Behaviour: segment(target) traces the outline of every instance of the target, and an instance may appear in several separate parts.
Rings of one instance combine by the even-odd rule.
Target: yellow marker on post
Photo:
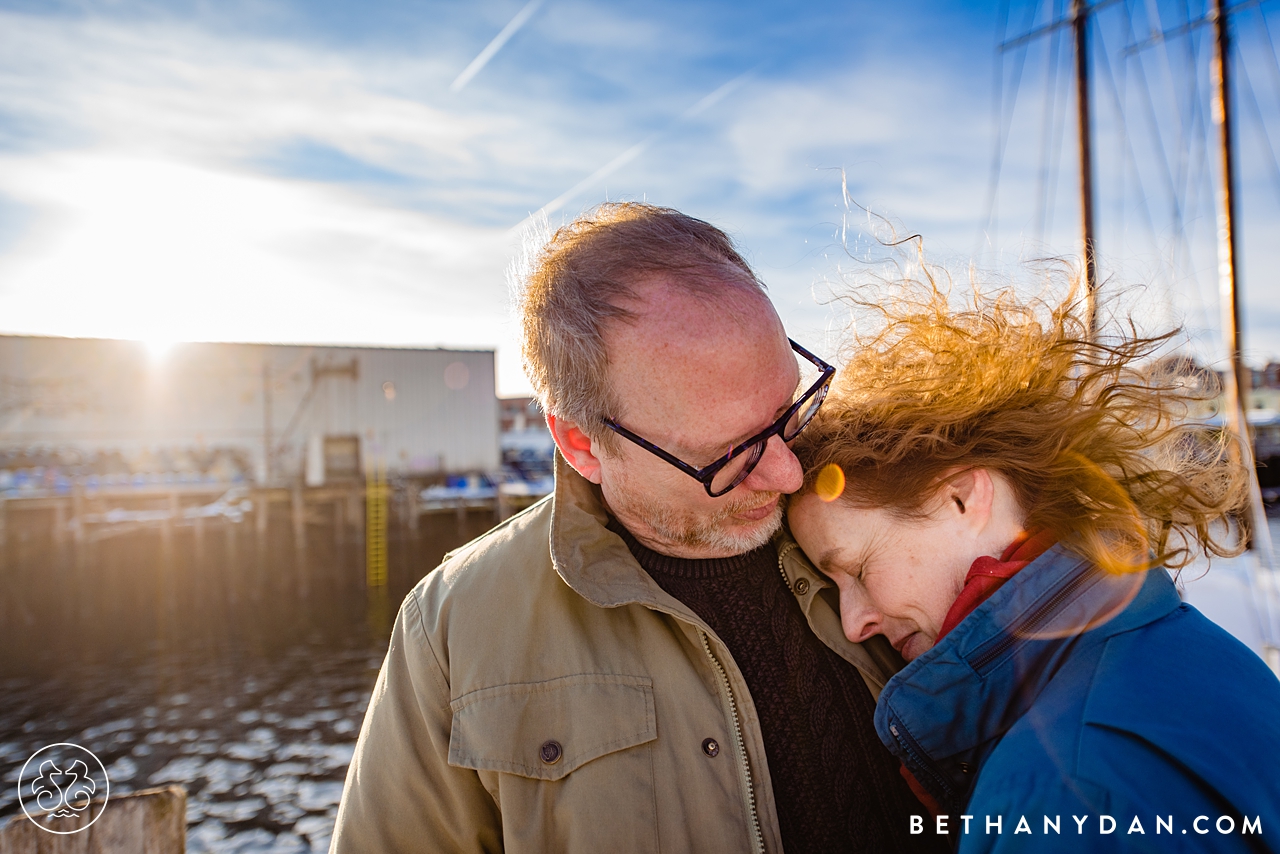
[[[377,461],[366,470],[366,585],[371,588],[382,588],[387,584],[387,535],[388,489],[386,483],[385,463]]]

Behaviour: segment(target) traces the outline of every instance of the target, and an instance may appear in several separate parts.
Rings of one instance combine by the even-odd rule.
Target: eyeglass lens
[[[733,459],[716,473],[710,484],[710,492],[712,496],[717,496],[726,492],[738,485],[748,476],[762,457],[766,445],[770,437],[755,442],[749,449]],[[828,382],[818,389],[788,420],[781,432],[782,439],[788,442],[795,438],[814,417],[826,396],[829,386]]]

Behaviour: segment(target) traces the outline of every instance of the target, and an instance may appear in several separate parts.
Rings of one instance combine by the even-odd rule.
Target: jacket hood
[[[960,804],[972,780],[969,772],[980,765],[997,740],[1031,707],[1044,688],[1083,645],[1102,644],[1109,638],[1158,620],[1179,607],[1180,601],[1171,579],[1163,569],[1124,575],[1110,574],[1057,545],[1019,572],[932,648],[910,663],[883,688],[874,721],[881,739],[945,808]]]

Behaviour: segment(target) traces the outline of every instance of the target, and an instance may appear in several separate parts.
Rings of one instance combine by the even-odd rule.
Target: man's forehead
[[[620,306],[628,311],[627,320],[610,324],[606,331],[606,340],[615,339],[624,346],[632,339],[673,345],[689,352],[729,343],[719,339],[782,334],[782,325],[772,304],[758,286],[741,275],[734,277],[715,277],[704,274],[675,275],[664,273],[642,276],[632,287],[633,297],[622,301]]]
[[[646,311],[615,328],[615,336],[609,341],[610,379],[623,412],[617,415],[632,429],[655,431],[646,439],[673,441],[690,450],[739,440],[767,427],[779,409],[790,402],[799,373],[779,318],[768,301],[760,295],[745,297],[735,313],[707,301],[667,294],[668,300],[648,302]]]

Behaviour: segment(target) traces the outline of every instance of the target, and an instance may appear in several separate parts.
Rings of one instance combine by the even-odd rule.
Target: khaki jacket
[[[332,854],[448,851],[621,853],[626,852],[781,852],[781,839],[758,717],[746,684],[727,649],[704,621],[657,586],[607,524],[597,489],[557,458],[555,494],[450,555],[405,597],[348,772],[333,838]],[[887,644],[852,644],[842,636],[832,585],[811,566],[788,536],[779,536],[779,568],[819,637],[859,669],[874,695],[902,662]]]

